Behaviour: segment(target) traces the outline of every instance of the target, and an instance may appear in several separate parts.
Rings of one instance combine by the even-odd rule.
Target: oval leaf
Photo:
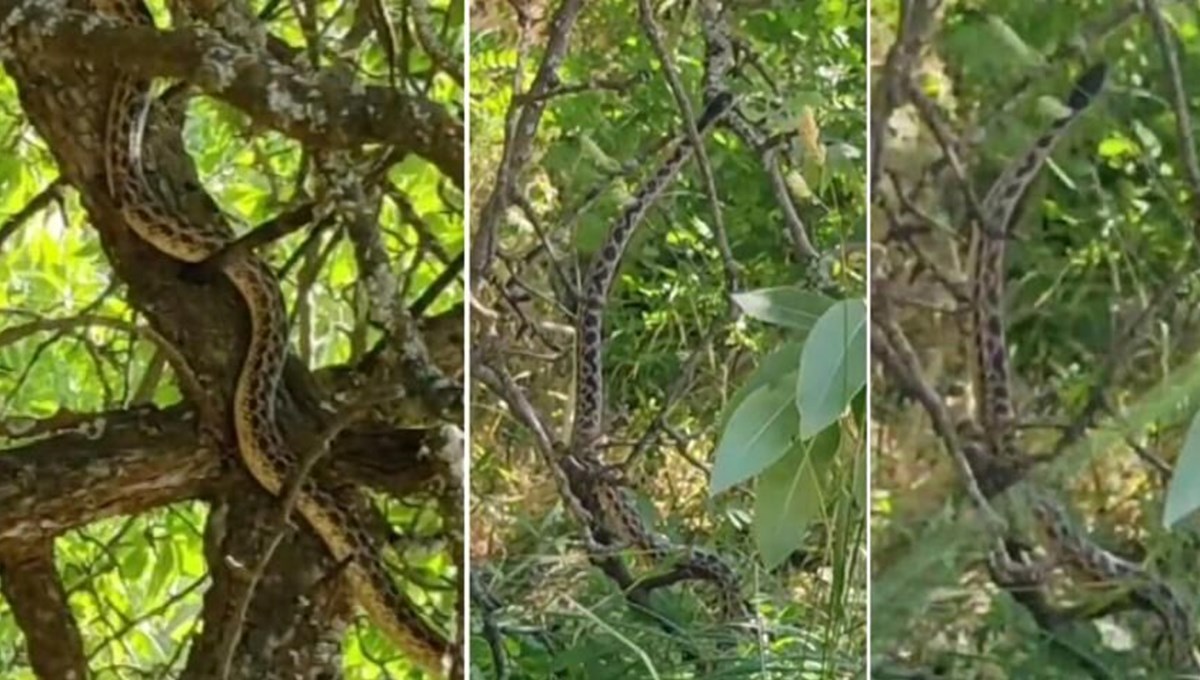
[[[789,383],[781,383],[763,386],[748,396],[738,407],[729,420],[716,451],[710,494],[715,495],[749,478],[765,469],[786,453],[798,430],[799,420]]]
[[[788,287],[769,288],[733,294],[734,302],[748,315],[759,320],[804,332],[809,331],[821,316],[834,304],[834,300],[822,295],[793,286]]]
[[[783,384],[794,385],[797,378],[803,346],[803,341],[789,341],[762,359],[759,365],[736,392],[724,408],[720,421],[722,430],[724,430],[731,417],[747,397],[764,386]]]
[[[1168,529],[1200,507],[1200,411],[1193,418],[1187,432],[1182,450],[1178,458],[1172,479],[1169,484],[1163,510],[1163,524]]]
[[[815,324],[807,339],[802,355],[796,398],[801,417],[800,437],[808,438],[823,430],[838,419],[852,399],[866,383],[866,342],[865,305],[862,300],[844,300],[829,308]]]
[[[840,427],[833,426],[806,442],[797,442],[786,455],[764,472],[757,486],[755,517],[755,533],[759,551],[767,569],[772,569],[780,564],[801,545],[807,526],[825,505],[824,484],[840,443]]]

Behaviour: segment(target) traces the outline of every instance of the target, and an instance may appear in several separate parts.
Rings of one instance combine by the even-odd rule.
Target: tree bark
[[[42,678],[85,678],[86,653],[53,562],[53,540],[65,532],[111,516],[138,514],[173,503],[199,499],[212,504],[204,537],[210,584],[205,592],[201,633],[191,643],[184,678],[214,678],[222,632],[230,625],[230,598],[267,541],[279,503],[252,483],[237,461],[229,404],[250,328],[240,296],[223,278],[196,284],[185,275],[185,268],[142,242],[130,231],[107,192],[102,151],[108,98],[117,72],[178,78],[244,111],[256,125],[273,128],[314,149],[383,143],[423,157],[459,188],[462,184],[463,140],[461,117],[429,100],[355,82],[344,73],[305,74],[265,53],[230,43],[212,33],[185,28],[170,31],[98,22],[90,3],[69,0],[61,5],[0,0],[0,58],[17,85],[22,109],[51,152],[64,179],[78,194],[116,277],[126,284],[128,301],[179,354],[173,369],[194,375],[199,389],[184,403],[165,410],[129,409],[71,417],[78,426],[0,453],[0,587],[26,637],[31,665]],[[297,517],[253,593],[231,668],[234,678],[340,677],[341,640],[354,611],[324,547]],[[387,526],[358,490],[362,484],[389,495],[459,493],[457,463],[429,455],[431,431],[399,427],[371,411],[339,434],[313,476],[353,501],[386,536]],[[204,191],[182,142],[182,116],[170,107],[155,105],[144,145],[146,171],[187,217],[201,222],[224,218]],[[327,424],[319,406],[328,396],[305,367],[292,359],[277,398],[279,421],[293,450],[305,451]],[[461,518],[445,516],[440,521],[455,527]],[[439,612],[446,630],[453,613]],[[281,108],[281,97],[299,105]]]

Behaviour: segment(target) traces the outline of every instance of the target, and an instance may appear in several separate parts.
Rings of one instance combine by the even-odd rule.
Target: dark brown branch
[[[556,11],[550,27],[542,62],[532,85],[524,96],[528,97],[526,104],[511,106],[507,120],[504,150],[490,194],[480,213],[472,243],[470,274],[472,292],[477,291],[488,275],[497,249],[497,233],[516,186],[517,176],[527,164],[546,103],[545,93],[559,85],[557,70],[565,58],[569,44],[569,37],[583,5],[583,0],[563,0]]]
[[[464,179],[464,136],[462,123],[442,106],[424,98],[381,87],[367,86],[331,69],[308,76],[264,53],[249,52],[211,33],[190,27],[167,31],[147,26],[103,24],[94,27],[95,17],[48,13],[30,8],[24,31],[18,31],[16,44],[28,54],[37,54],[63,67],[78,61],[82,55],[96,55],[96,68],[118,68],[131,76],[179,78],[190,82],[204,92],[238,107],[258,124],[273,128],[314,148],[338,148],[383,142],[412,152],[433,164],[460,189]],[[0,0],[0,15],[7,15],[13,0]],[[38,32],[39,39],[28,38],[31,32]]]
[[[137,514],[165,505],[209,496],[230,482],[217,453],[197,443],[192,414],[179,408],[165,411],[120,411],[93,415],[89,422],[98,428],[63,434],[11,449],[0,456],[0,544],[29,544],[108,517]],[[352,429],[335,439],[328,472],[329,476],[399,496],[422,490],[434,479],[448,475],[445,463],[418,454],[427,434],[423,430]]]
[[[873,285],[871,324],[871,350],[884,367],[897,381],[900,387],[923,407],[930,417],[936,432],[954,461],[969,495],[977,508],[994,528],[1004,530],[1008,525],[995,511],[980,488],[970,461],[966,458],[959,440],[957,429],[942,398],[924,378],[915,352],[899,327],[888,313],[888,304],[880,290],[887,284],[877,281]]]
[[[778,146],[766,143],[764,134],[735,113],[725,118],[722,124],[730,127],[748,148],[758,154],[760,163],[770,179],[772,190],[783,214],[784,223],[790,238],[797,260],[802,261],[819,256],[808,235],[806,226],[800,216],[783,174],[778,157]],[[722,87],[727,74],[722,71],[722,65],[732,65],[732,56],[727,60],[730,64],[724,64],[718,56],[727,53],[731,55],[733,48],[721,15],[713,3],[701,2],[698,8],[701,26],[705,35],[706,47],[705,76],[707,90]]]
[[[21,552],[10,554],[0,542],[0,591],[10,606],[17,624],[24,634],[31,666],[38,678],[85,678],[89,676],[87,663],[80,631],[68,605],[67,594],[55,567],[53,539],[47,538],[22,547]]]
[[[874,90],[870,118],[869,157],[870,161],[869,184],[871,192],[878,191],[884,152],[883,142],[887,132],[887,124],[894,110],[904,103],[908,94],[906,83],[911,79],[924,44],[929,40],[936,27],[935,14],[942,0],[912,0],[901,5],[898,37],[889,50]]]
[[[636,72],[628,77],[618,79],[601,77],[591,77],[579,82],[571,84],[562,84],[546,91],[540,95],[540,99],[546,99],[598,91],[607,91],[619,94],[628,95],[630,90],[646,80],[647,72]],[[513,101],[519,104],[524,104],[539,98],[527,93],[514,96]]]
[[[61,197],[65,181],[59,177],[37,194],[23,207],[0,225],[0,249],[2,249],[5,242],[18,229],[34,215],[46,207],[52,201]]]
[[[313,203],[307,201],[286,212],[280,214],[230,242],[203,262],[195,265],[210,272],[216,272],[227,262],[237,259],[252,252],[256,249],[278,240],[305,227],[311,223],[315,215]]]
[[[412,14],[416,36],[422,47],[437,67],[447,73],[461,87],[465,82],[462,64],[462,57],[449,49],[443,42],[434,27],[428,0],[410,0],[409,8]],[[381,3],[380,7],[386,6]]]
[[[408,311],[413,318],[421,318],[425,312],[452,283],[462,278],[463,267],[465,263],[465,251],[460,251],[445,267],[441,273],[433,280],[409,306]],[[426,340],[427,347],[430,343]]]
[[[908,101],[911,101],[926,125],[934,135],[943,153],[943,157],[949,164],[957,185],[962,192],[970,215],[981,228],[990,228],[983,216],[982,203],[973,188],[965,166],[960,157],[958,150],[961,146],[936,106],[919,88],[915,82],[909,80],[901,85],[906,89]]]
[[[661,29],[654,18],[654,12],[648,0],[638,0],[639,20],[662,66],[662,71],[684,120],[686,136],[695,149],[695,158],[700,169],[711,211],[718,249],[721,255],[726,279],[727,293],[732,294],[739,289],[737,265],[730,247],[719,196],[705,144],[698,131],[694,112],[671,55],[663,42]]]

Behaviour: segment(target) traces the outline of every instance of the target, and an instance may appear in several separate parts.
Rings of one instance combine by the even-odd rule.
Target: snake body
[[[973,236],[974,251],[974,268],[971,283],[971,303],[974,362],[978,378],[975,382],[977,414],[991,455],[990,460],[993,474],[983,475],[986,493],[997,492],[1013,481],[1021,459],[1015,439],[1015,413],[1011,393],[1011,369],[1008,358],[1003,315],[1006,246],[1021,205],[1055,147],[1100,91],[1107,71],[1103,65],[1097,65],[1080,77],[1068,99],[1068,112],[1051,123],[1047,130],[1013,163],[1006,167],[985,196],[980,208],[983,224],[975,224]]]
[[[1034,497],[1033,512],[1039,526],[1046,535],[1046,544],[1054,560],[1065,566],[1084,581],[1127,588],[1131,596],[1141,605],[1155,612],[1166,631],[1170,662],[1174,668],[1192,671],[1200,670],[1197,665],[1193,647],[1195,636],[1194,622],[1189,609],[1171,586],[1139,565],[1112,553],[1093,542],[1072,523],[1062,505],[1052,498],[1039,494]]]
[[[614,277],[634,231],[650,208],[695,152],[692,142],[685,137],[632,197],[611,227],[585,275],[576,321],[577,355],[574,424],[569,452],[560,459],[560,490],[569,496],[568,502],[587,527],[592,541],[609,547],[624,546],[638,547],[655,560],[670,561],[687,577],[710,581],[718,587],[721,611],[726,618],[735,618],[745,613],[738,576],[717,554],[692,546],[675,546],[665,537],[650,530],[634,505],[627,489],[617,482],[602,462],[597,449],[603,433],[604,406],[603,385],[603,315]],[[712,97],[696,123],[697,130],[702,137],[727,115],[734,103],[731,93],[721,92]]]
[[[963,450],[978,475],[981,488],[989,495],[998,493],[1017,480],[1026,463],[1015,438],[1016,417],[1011,394],[1011,368],[1008,360],[1003,311],[1006,244],[1027,194],[1059,140],[1098,95],[1103,85],[1106,69],[1098,64],[1079,77],[1067,101],[1068,112],[1051,123],[1047,130],[999,176],[985,196],[981,208],[983,224],[974,224],[974,266],[971,284],[971,330],[974,348],[976,411],[981,430],[974,432],[968,423]],[[1050,560],[1086,581],[1127,587],[1133,598],[1154,611],[1162,621],[1170,643],[1172,666],[1192,670],[1196,669],[1191,647],[1195,631],[1191,616],[1177,594],[1167,584],[1139,566],[1102,548],[1074,526],[1062,504],[1043,490],[1033,490],[1032,513]],[[1046,576],[1043,566],[1015,565],[1000,546],[988,559],[994,569],[1012,569],[1003,579],[1028,586]]]
[[[275,398],[287,353],[287,318],[279,282],[268,265],[250,254],[222,262],[221,271],[242,297],[250,318],[250,338],[236,384],[231,408],[240,459],[255,481],[274,496],[280,494],[290,471],[299,465],[276,424]],[[143,164],[142,144],[152,99],[151,81],[119,75],[109,101],[105,139],[105,167],[109,192],[130,229],[143,241],[172,258],[189,263],[200,263],[219,252],[233,240],[233,233],[221,220],[196,224],[171,207],[148,180]],[[444,675],[448,648],[446,637],[422,618],[407,597],[390,579],[372,536],[356,513],[308,478],[300,488],[295,508],[321,539],[346,578],[350,589],[373,623],[417,665],[434,675]],[[153,24],[145,5],[135,0],[97,0],[96,7],[104,14],[132,23]]]

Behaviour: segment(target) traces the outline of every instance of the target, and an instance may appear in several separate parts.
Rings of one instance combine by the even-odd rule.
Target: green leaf
[[[621,164],[615,160],[601,149],[599,145],[586,133],[581,133],[579,136],[580,148],[584,156],[606,172],[614,174],[621,171]]]
[[[994,36],[998,38],[1005,48],[1009,51],[1009,55],[1014,63],[1021,63],[1029,67],[1037,67],[1043,65],[1045,61],[1038,51],[1030,47],[1010,25],[997,15],[989,14],[987,18],[987,26]]]
[[[807,438],[824,429],[839,418],[855,394],[866,384],[866,310],[863,300],[846,300],[838,303],[823,314],[810,333],[803,350],[796,397],[801,417],[800,436]]]
[[[170,541],[165,541],[158,548],[148,588],[148,597],[157,599],[162,592],[169,579],[176,574],[176,545]]]
[[[1200,411],[1193,418],[1186,435],[1183,447],[1177,461],[1173,476],[1169,484],[1163,510],[1163,525],[1169,529],[1200,507]]]
[[[715,495],[759,473],[785,454],[796,435],[799,422],[799,417],[787,383],[763,386],[747,397],[732,415],[717,447],[711,484],[710,495]]]
[[[146,565],[150,560],[150,548],[144,543],[139,542],[131,545],[122,552],[120,561],[117,566],[123,579],[127,581],[133,581],[141,577],[146,571]]]
[[[1105,138],[1099,145],[1098,152],[1101,157],[1107,159],[1115,159],[1124,156],[1132,157],[1138,155],[1138,147],[1133,141],[1123,136],[1118,135]]]
[[[763,386],[783,383],[794,385],[797,378],[804,341],[789,341],[764,358],[757,368],[737,391],[726,405],[721,418],[721,431],[725,429],[732,415],[746,398]]]
[[[771,569],[779,565],[802,543],[807,526],[825,505],[824,486],[829,469],[838,449],[841,433],[839,427],[833,426],[806,442],[797,441],[786,455],[769,468],[761,477],[757,487],[755,514],[755,532],[758,548],[766,568]]]
[[[1148,127],[1139,120],[1135,119],[1132,122],[1133,132],[1137,140],[1137,144],[1149,158],[1159,158],[1162,154],[1162,142],[1151,128]]]
[[[820,316],[834,304],[833,300],[822,295],[796,287],[778,287],[733,294],[734,302],[748,315],[762,321],[804,332],[809,331]]]

